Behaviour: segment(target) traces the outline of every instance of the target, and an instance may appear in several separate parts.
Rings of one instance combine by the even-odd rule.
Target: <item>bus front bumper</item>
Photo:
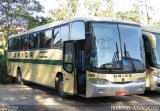
[[[115,84],[101,85],[95,84],[88,82],[87,81],[86,93],[86,97],[88,98],[95,97],[110,96],[119,96],[116,94],[123,92],[121,93],[125,93],[125,95],[139,94],[143,94],[145,90],[145,88],[146,82],[142,82],[138,83],[135,82],[123,84]]]

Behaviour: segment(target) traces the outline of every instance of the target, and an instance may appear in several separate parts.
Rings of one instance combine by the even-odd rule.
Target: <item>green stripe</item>
[[[60,60],[45,60],[31,59],[8,59],[9,62],[17,62],[28,63],[39,64],[43,64],[56,65],[62,65],[62,62],[64,61]]]

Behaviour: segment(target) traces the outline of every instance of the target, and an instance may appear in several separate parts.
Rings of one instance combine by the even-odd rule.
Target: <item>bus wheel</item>
[[[64,94],[63,89],[63,76],[59,76],[61,77],[58,77],[58,80],[56,89],[59,96],[63,98],[67,98],[67,96],[68,95]]]
[[[23,83],[22,80],[21,70],[19,69],[17,69],[17,76],[16,80],[17,78],[16,83],[20,85]]]

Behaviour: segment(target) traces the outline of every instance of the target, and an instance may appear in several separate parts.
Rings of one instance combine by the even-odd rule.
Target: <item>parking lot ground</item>
[[[33,84],[27,85],[15,85],[8,84],[10,85],[0,85],[0,107],[1,105],[0,111],[4,110],[6,108],[10,109],[10,111],[15,108],[15,111],[103,111],[114,110],[116,111],[114,106],[123,106],[123,108],[127,108],[131,106],[133,109],[133,106],[139,106],[144,105],[142,106],[148,105],[152,107],[157,104],[156,110],[154,111],[160,110],[160,93],[152,91],[146,91],[145,94],[139,95],[126,96],[118,97],[109,97],[93,98],[89,98],[89,99],[77,96],[72,97],[68,99],[63,99],[59,97],[54,89],[48,88]]]

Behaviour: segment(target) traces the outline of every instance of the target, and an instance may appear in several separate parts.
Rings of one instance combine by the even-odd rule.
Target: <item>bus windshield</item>
[[[160,34],[154,34],[156,38],[156,47],[155,51],[156,57],[156,63],[159,67],[160,65]]]
[[[143,60],[143,56],[141,52],[140,34],[140,28],[138,27],[127,25],[122,25],[103,23],[92,23],[91,28],[90,26],[91,32],[92,34],[93,32],[93,38],[91,43],[90,62],[89,68],[93,70],[107,70],[115,72],[113,71],[127,72],[131,72],[144,71],[144,63],[142,62]]]

